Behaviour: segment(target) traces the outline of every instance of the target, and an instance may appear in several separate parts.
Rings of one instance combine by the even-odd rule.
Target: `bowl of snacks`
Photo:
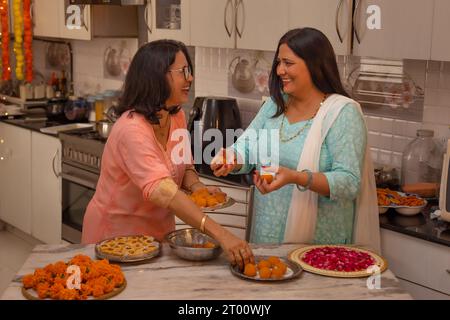
[[[172,232],[167,235],[166,238],[174,254],[183,259],[193,261],[204,261],[214,259],[218,257],[222,253],[222,249],[216,240],[194,228],[187,228],[185,229],[180,229]]]

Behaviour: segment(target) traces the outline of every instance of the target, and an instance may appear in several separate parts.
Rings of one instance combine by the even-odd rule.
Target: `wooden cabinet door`
[[[0,122],[0,218],[6,222],[28,234],[32,233],[31,232],[31,134],[29,130]]]
[[[449,39],[450,23],[450,1],[446,0],[435,0],[434,16],[433,23],[432,39],[431,50],[431,60],[442,61],[450,61],[450,43]]]
[[[424,0],[358,0],[355,11],[355,35],[353,51],[354,55],[391,59],[421,59],[428,60],[431,52],[431,43],[434,0],[422,1]],[[374,5],[380,7],[381,28],[370,30],[367,26],[367,20],[372,16],[372,12],[367,13],[368,7]],[[359,36],[360,44],[356,38],[356,34]]]
[[[31,156],[32,162],[32,209],[32,236],[48,244],[57,244],[61,242],[62,210],[62,182],[60,174],[61,172],[61,143],[59,139],[36,132],[32,132],[32,152]]]
[[[288,1],[284,0],[237,0],[236,10],[236,47],[243,49],[260,50],[275,51],[278,42],[282,35],[288,31]]]
[[[59,22],[60,14],[60,1],[50,0],[34,0],[33,3],[32,15],[33,15],[34,30],[33,32],[34,36],[51,37],[60,37],[60,20]]]
[[[61,0],[58,11],[59,21],[60,37],[64,38],[82,40],[92,40],[92,34],[91,7],[88,5],[70,5],[69,0]]]
[[[146,12],[146,19],[149,41],[160,39],[174,39],[182,42],[187,45],[190,45],[190,27],[191,23],[190,14],[190,0],[181,0],[168,2],[163,0],[152,0],[147,3]]]
[[[352,0],[317,0],[313,1],[307,0],[289,0],[288,21],[290,29],[305,27],[312,27],[321,31],[327,36],[331,43],[336,54],[341,55],[346,55],[350,53],[351,46],[352,26]]]
[[[190,19],[191,23],[190,30],[190,42],[192,46],[228,48],[234,48],[235,44],[235,25],[234,21],[235,17],[235,4],[234,0],[190,0]]]

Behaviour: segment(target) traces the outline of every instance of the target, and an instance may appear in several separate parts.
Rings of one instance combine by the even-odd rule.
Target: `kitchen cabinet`
[[[429,60],[431,51],[431,43],[433,23],[434,1],[412,0],[398,0],[394,1],[390,0],[356,0],[354,19],[354,33],[353,54],[360,56],[366,56],[390,59],[418,59]],[[380,7],[381,28],[370,30],[367,26],[367,20],[373,13],[367,13],[368,7],[374,5]]]
[[[32,206],[31,210],[32,220],[32,225],[31,234],[35,238],[49,244],[56,244],[61,242],[62,210],[62,190],[61,167],[61,143],[58,138],[46,135],[36,132],[32,132],[31,139],[31,161],[32,165],[31,178],[31,198]]]
[[[190,45],[190,30],[191,18],[189,0],[148,0],[145,11],[145,17],[148,33],[148,40],[150,41],[158,39],[172,39],[181,41],[187,45]]]
[[[434,243],[402,234],[400,233],[385,229],[381,229],[381,236],[382,254],[388,261],[390,270],[400,279],[407,281],[411,284],[433,290],[435,294],[440,293],[441,297],[450,299],[450,247]],[[421,298],[428,298],[426,296]]]
[[[92,40],[91,12],[91,6],[87,5],[70,5],[69,0],[59,1],[58,11],[59,23],[59,37],[63,38],[83,40]],[[75,18],[79,14],[79,21]]]
[[[191,45],[207,47],[232,48],[259,50],[267,50],[274,51],[279,39],[288,30],[288,23],[286,18],[288,13],[288,1],[282,0],[191,0],[190,4],[191,12]]]
[[[242,239],[247,239],[248,227],[251,223],[251,216],[248,215],[251,209],[251,204],[253,195],[250,188],[237,186],[218,182],[214,180],[200,177],[201,182],[207,185],[211,185],[220,187],[222,191],[226,193],[229,197],[233,198],[236,202],[233,206],[227,208],[216,210],[212,212],[207,212],[208,216],[226,228],[238,237]],[[180,219],[176,218],[176,229],[192,227],[187,225]]]
[[[450,20],[450,2],[447,0],[435,0],[434,14],[433,23],[433,28],[431,50],[431,60],[442,61],[450,61],[450,44],[449,40]]]
[[[138,37],[138,23],[137,6],[89,5],[70,5],[69,0],[35,0],[32,11],[35,36],[60,38],[82,40],[90,40],[96,37]]]
[[[235,25],[236,43],[236,48],[258,50],[275,51],[279,40],[284,33],[288,31],[288,21],[286,18],[288,15],[288,2],[284,0],[238,0],[236,6],[236,21]]]
[[[316,28],[324,33],[330,41],[336,54],[341,55],[345,55],[350,54],[351,48],[352,26],[352,0],[317,0],[313,1],[307,0],[289,0],[288,21],[289,29],[308,27]]]
[[[190,41],[191,45],[196,46],[226,48],[233,48],[235,45],[235,30],[234,23],[235,15],[234,0],[191,0],[190,3],[191,20]]]
[[[34,27],[33,34],[34,36],[47,37],[59,37],[60,34],[59,29],[59,1],[51,0],[34,0],[33,5],[32,14]]]
[[[31,214],[31,134],[30,130],[25,129],[4,123],[0,122],[0,219],[8,223],[26,233],[31,234],[32,219]]]

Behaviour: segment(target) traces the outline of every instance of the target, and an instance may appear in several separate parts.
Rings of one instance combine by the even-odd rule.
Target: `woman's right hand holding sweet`
[[[222,176],[227,176],[231,172],[239,167],[237,163],[237,158],[234,150],[230,149],[225,149],[221,148],[221,149],[213,159],[212,159],[210,167],[214,175],[219,177]]]
[[[227,256],[228,259],[232,265],[238,265],[241,270],[245,269],[244,268],[245,264],[252,263],[254,264],[255,262],[254,256],[251,249],[249,245],[246,241],[242,240],[234,235],[230,232],[226,231],[218,237],[216,237]]]

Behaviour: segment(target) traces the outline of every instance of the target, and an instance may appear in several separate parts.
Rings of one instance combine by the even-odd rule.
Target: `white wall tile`
[[[378,163],[378,157],[379,149],[375,148],[370,148],[372,159],[372,160],[374,163]]]
[[[392,150],[392,144],[393,136],[390,134],[381,133],[379,136],[379,141],[378,143],[380,148],[388,150]]]
[[[370,147],[375,148],[379,147],[378,142],[379,144],[379,139],[380,133],[378,132],[373,131],[369,131],[368,136],[368,144]]]
[[[384,150],[380,150],[379,155],[378,162],[383,165],[391,165],[392,163],[392,152],[390,151]]]
[[[394,120],[389,118],[380,118],[380,131],[386,133],[392,134],[393,132],[393,126]]]
[[[401,168],[402,164],[402,155],[404,154],[397,152],[392,152],[392,166],[397,168]]]

